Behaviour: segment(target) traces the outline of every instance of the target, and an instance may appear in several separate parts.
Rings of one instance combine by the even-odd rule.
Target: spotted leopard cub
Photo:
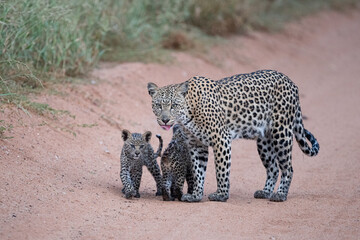
[[[171,141],[161,157],[161,168],[163,176],[163,187],[162,191],[163,195],[163,200],[166,201],[175,200],[177,197],[180,201],[183,194],[182,190],[185,180],[187,181],[188,189],[187,193],[192,193],[194,183],[192,171],[192,166],[190,154],[186,141],[188,140],[182,129],[180,125],[175,125],[173,128],[173,136]]]
[[[159,167],[155,158],[160,157],[163,145],[163,141],[160,135],[155,135],[159,140],[159,148],[155,154],[152,147],[149,142],[151,138],[152,134],[150,131],[146,131],[144,134],[136,133],[131,133],[127,130],[122,130],[122,136],[124,143],[122,150],[120,159],[121,163],[120,177],[124,187],[123,187],[122,191],[125,195],[125,198],[129,198],[133,197],[138,198],[140,197],[139,190],[142,174],[142,169],[144,165],[146,166],[154,178],[157,186],[157,190],[156,195],[158,196],[162,194],[161,187],[161,175]]]

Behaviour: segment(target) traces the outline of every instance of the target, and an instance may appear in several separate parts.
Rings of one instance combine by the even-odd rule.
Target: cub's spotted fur
[[[254,198],[265,198],[275,201],[286,201],[293,174],[292,157],[293,135],[305,155],[314,156],[319,152],[319,144],[312,134],[304,128],[297,86],[285,75],[279,72],[271,70],[262,70],[257,72],[236,75],[215,81],[205,77],[196,76],[183,83],[171,85],[160,88],[154,83],[148,83],[148,91],[152,98],[152,105],[153,111],[157,118],[159,125],[166,129],[177,123],[183,127],[188,138],[188,143],[193,165],[193,171],[195,183],[193,193],[182,195],[182,200],[191,202],[200,201],[203,196],[204,181],[208,157],[208,146],[213,147],[216,169],[217,191],[209,195],[209,199],[213,201],[225,201],[229,198],[231,155],[231,141],[238,138],[255,139],[257,143],[257,149],[267,174],[264,188],[255,192]],[[281,171],[281,177],[280,184],[276,192],[273,191],[279,175],[279,166]],[[308,146],[308,139],[312,146]]]
[[[186,136],[182,130],[180,125],[175,125],[173,128],[173,136],[171,141],[161,157],[161,168],[163,176],[163,190],[162,188],[164,202],[165,201],[173,200],[177,197],[180,201],[183,194],[182,190],[186,178],[188,189],[187,193],[192,193],[194,181],[193,180],[192,167],[190,153],[186,142],[187,140]]]
[[[159,147],[156,153],[155,153],[149,142],[151,138],[152,133],[148,131],[143,134],[135,133],[131,133],[127,130],[122,130],[122,137],[124,141],[124,145],[122,149],[120,160],[121,160],[121,164],[120,177],[124,187],[122,191],[127,199],[133,197],[140,198],[139,190],[142,174],[142,169],[144,165],[146,166],[154,178],[156,183],[157,189],[156,195],[162,195],[161,186],[161,176],[159,166],[157,163],[156,158],[161,155],[163,141],[160,135],[155,135],[159,140]]]

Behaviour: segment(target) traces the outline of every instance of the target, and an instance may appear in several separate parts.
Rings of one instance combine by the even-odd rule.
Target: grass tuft
[[[4,120],[0,120],[0,139],[10,139],[14,137],[5,136],[7,132],[11,132],[12,128],[13,130],[13,125],[11,124],[7,124]]]

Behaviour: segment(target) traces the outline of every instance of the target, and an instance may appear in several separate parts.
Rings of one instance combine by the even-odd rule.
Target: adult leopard
[[[234,138],[257,139],[257,149],[263,164],[266,169],[267,176],[264,188],[255,192],[253,197],[269,199],[273,201],[286,201],[293,175],[292,158],[293,134],[304,154],[314,157],[319,151],[319,144],[312,134],[304,128],[300,106],[298,88],[285,74],[272,70],[261,70],[255,72],[236,75],[215,81],[205,77],[196,76],[183,83],[170,85],[160,88],[155,83],[148,83],[148,91],[152,99],[152,109],[157,118],[158,124],[163,128],[168,130],[176,123],[180,124],[188,136],[188,140],[193,166],[193,171],[195,183],[193,192],[182,196],[182,201],[195,202],[200,201],[203,196],[204,181],[208,157],[208,145],[213,148],[216,169],[217,191],[209,195],[209,201],[226,201],[229,197],[229,180],[231,160],[231,143]],[[273,192],[279,173],[278,164],[281,171],[281,180],[277,192]],[[308,145],[307,140],[309,140],[312,146]]]

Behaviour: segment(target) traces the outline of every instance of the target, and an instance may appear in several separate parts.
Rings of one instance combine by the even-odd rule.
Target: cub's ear
[[[130,131],[129,131],[125,129],[122,131],[122,137],[125,142],[129,137],[131,135]]]
[[[188,91],[188,87],[189,83],[187,81],[185,82],[180,84],[177,91],[185,97]]]
[[[151,138],[152,134],[150,131],[147,131],[142,135],[146,142],[149,142]]]
[[[158,88],[158,87],[155,83],[149,82],[147,86],[149,95],[153,97],[153,95],[157,92]]]

